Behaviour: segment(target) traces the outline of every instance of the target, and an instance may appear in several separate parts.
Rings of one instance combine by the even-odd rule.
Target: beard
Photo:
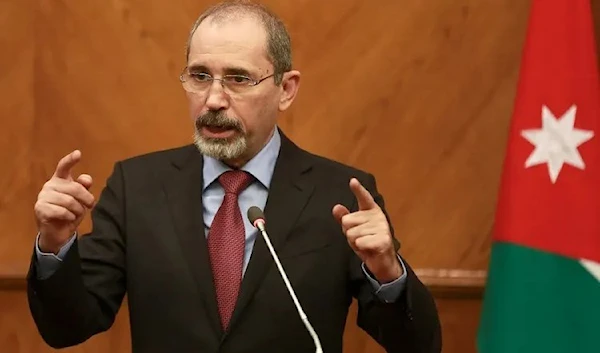
[[[194,143],[200,152],[203,154],[219,160],[232,160],[240,158],[246,153],[248,141],[246,133],[241,123],[236,119],[227,117],[223,111],[209,111],[197,118],[195,122]],[[226,138],[207,137],[202,135],[201,131],[203,127],[214,127],[234,131],[233,136]]]

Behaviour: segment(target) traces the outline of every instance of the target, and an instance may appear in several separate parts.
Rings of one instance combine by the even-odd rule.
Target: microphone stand
[[[285,283],[287,289],[306,328],[310,334],[314,342],[316,350],[315,353],[323,353],[320,341],[318,336],[314,329],[310,323],[307,316],[303,310],[290,283],[284,270],[277,256],[268,236],[264,225],[264,221],[256,221],[256,226],[260,231],[263,237],[279,271],[281,276]]]

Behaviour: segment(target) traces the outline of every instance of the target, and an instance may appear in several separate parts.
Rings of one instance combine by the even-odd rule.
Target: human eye
[[[236,85],[249,85],[252,81],[250,78],[242,75],[228,75],[223,78],[227,84]]]
[[[191,72],[190,75],[190,77],[194,80],[198,82],[206,82],[211,80],[212,78],[209,74],[205,73],[197,72]]]

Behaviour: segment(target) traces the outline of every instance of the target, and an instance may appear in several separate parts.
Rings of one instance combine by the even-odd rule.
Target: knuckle
[[[43,198],[38,198],[34,204],[34,209],[41,209],[45,204],[46,203]]]
[[[79,204],[79,203],[76,198],[75,196],[71,195],[69,195],[69,201],[71,204],[71,205],[75,206]]]
[[[53,177],[44,183],[42,190],[43,189],[54,189],[57,187],[58,183],[58,182],[57,178]]]
[[[350,219],[346,216],[343,216],[341,220],[342,225],[345,227],[349,227],[351,222],[350,223]]]
[[[39,217],[44,216],[43,204],[39,201],[37,201],[34,205],[34,213]]]
[[[82,194],[82,192],[81,188],[83,188],[81,185],[75,182],[71,182],[66,189],[66,191],[70,197],[74,199],[80,195]]]
[[[78,185],[79,186],[81,185],[75,182],[69,182],[68,186],[66,189],[70,195],[74,195],[78,193],[79,191]]]
[[[38,194],[38,197],[40,197],[46,194],[47,194],[47,192],[53,189],[51,184],[47,183],[45,183],[40,190]]]
[[[44,215],[48,213],[50,208],[47,202],[46,202],[42,200],[38,200],[34,205],[34,209],[36,212],[36,213]]]
[[[388,246],[392,243],[390,238],[382,233],[380,237],[377,239],[379,239],[378,244],[383,247],[387,247]]]
[[[88,201],[91,205],[92,204],[95,202],[95,198],[94,195],[86,191],[88,196]]]
[[[64,218],[70,218],[71,214],[68,209],[62,208],[60,211],[60,216]]]
[[[354,243],[357,248],[363,249],[365,246],[364,238],[359,237],[354,240]]]
[[[73,182],[73,184],[75,187],[77,191],[77,192],[82,193],[86,193],[87,191],[83,185],[77,182]]]
[[[56,203],[56,204],[64,207],[68,207],[71,204],[72,198],[69,193],[60,193],[55,197],[57,198]]]
[[[344,228],[346,229],[350,227],[350,223],[348,219],[342,218],[342,219],[341,223]]]
[[[69,208],[74,210],[78,208],[79,207],[79,203],[73,196],[67,195],[66,198],[67,198],[66,201],[67,205]]]
[[[350,228],[352,229],[347,229],[346,232],[345,231],[347,237],[351,239],[355,237],[354,233],[354,229]]]
[[[80,199],[88,201],[90,199],[91,195],[87,189],[82,185],[79,183],[75,183],[75,195],[77,195]]]

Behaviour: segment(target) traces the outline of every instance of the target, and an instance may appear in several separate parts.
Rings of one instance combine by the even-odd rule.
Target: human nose
[[[206,104],[208,109],[215,110],[224,109],[228,108],[229,104],[229,98],[225,92],[223,83],[221,79],[213,79],[207,93],[207,99]]]

